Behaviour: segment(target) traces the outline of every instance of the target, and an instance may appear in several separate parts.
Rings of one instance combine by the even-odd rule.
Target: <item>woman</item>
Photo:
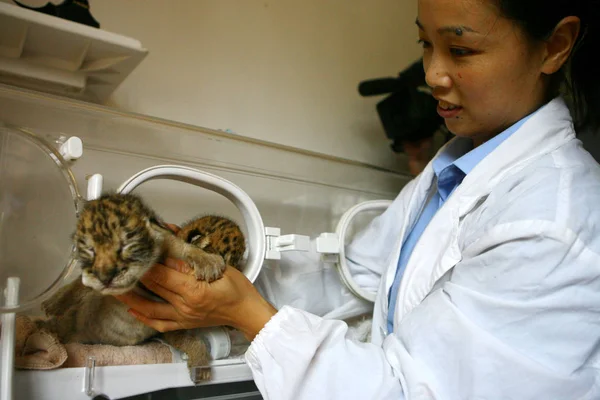
[[[456,135],[415,180],[406,186],[386,212],[376,219],[349,247],[347,256],[361,285],[379,291],[374,311],[372,343],[364,344],[344,339],[348,326],[287,307],[277,311],[264,300],[242,274],[229,267],[223,279],[211,284],[195,281],[179,271],[187,267],[175,259],[153,269],[142,281],[171,304],[154,304],[130,294],[121,298],[141,321],[161,331],[222,324],[239,328],[253,342],[245,356],[261,393],[267,399],[600,399],[600,169],[575,137],[571,114],[558,93],[565,71],[569,71],[577,129],[599,127],[600,87],[594,62],[599,40],[597,1],[565,0],[419,0],[417,24],[423,48],[425,74],[449,130]]]

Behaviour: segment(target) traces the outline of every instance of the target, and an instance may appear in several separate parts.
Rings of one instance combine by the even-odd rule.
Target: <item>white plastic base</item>
[[[103,367],[96,367],[94,390],[96,394],[103,394],[112,399],[116,399],[169,388],[193,386],[185,363],[176,364],[162,364],[127,366]],[[90,400],[84,391],[84,376],[85,368],[65,368],[49,371],[15,371],[15,387],[19,388],[15,394],[14,400]],[[212,379],[209,384],[245,381],[252,381],[252,374],[246,363],[242,360],[220,360],[212,362]]]

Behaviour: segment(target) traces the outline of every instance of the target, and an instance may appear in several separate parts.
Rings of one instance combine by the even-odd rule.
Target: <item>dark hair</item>
[[[576,16],[581,20],[581,26],[579,36],[571,54],[570,59],[559,73],[555,74],[551,87],[555,90],[562,85],[567,91],[566,96],[570,97],[574,121],[577,129],[582,130],[587,128],[596,129],[600,128],[600,80],[592,67],[600,52],[600,36],[599,21],[593,21],[600,15],[597,11],[600,6],[600,0],[493,0],[499,8],[503,16],[514,21],[519,24],[530,38],[539,41],[547,40],[552,34],[558,23],[564,18],[570,16]]]

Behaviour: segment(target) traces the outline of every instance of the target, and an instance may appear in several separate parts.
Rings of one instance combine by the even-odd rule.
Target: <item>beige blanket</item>
[[[55,335],[43,329],[39,330],[31,318],[27,316],[19,315],[16,319],[15,367],[19,369],[28,369],[43,370],[68,367],[84,367],[89,356],[94,356],[96,360],[96,366],[150,364],[171,363],[173,358],[170,348],[166,345],[156,341],[152,341],[136,346],[125,346],[121,347],[105,345],[86,345],[78,343],[70,343],[64,344],[60,343]]]

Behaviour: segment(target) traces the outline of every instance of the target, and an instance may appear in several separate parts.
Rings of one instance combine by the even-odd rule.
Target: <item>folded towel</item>
[[[67,352],[63,345],[60,343],[55,335],[43,329],[38,329],[33,320],[26,316],[17,316],[16,321],[15,367],[19,369],[36,369],[40,370],[53,369],[62,365],[68,358]]]
[[[168,346],[157,341],[153,341],[135,346],[122,346],[124,347],[105,345],[87,345],[76,343],[70,343],[65,345],[68,357],[62,367],[78,367],[85,366],[89,356],[95,356],[96,366],[134,365],[143,364],[156,364],[171,363],[173,359],[172,353]]]
[[[93,356],[96,360],[96,366],[104,366],[150,364],[173,363],[173,354],[169,346],[157,341],[152,341],[136,346],[87,345],[78,343],[61,344],[54,334],[44,329],[39,329],[35,323],[35,319],[22,315],[17,315],[16,323],[15,368],[26,369],[45,370],[58,368],[79,367],[86,366],[88,357]]]

